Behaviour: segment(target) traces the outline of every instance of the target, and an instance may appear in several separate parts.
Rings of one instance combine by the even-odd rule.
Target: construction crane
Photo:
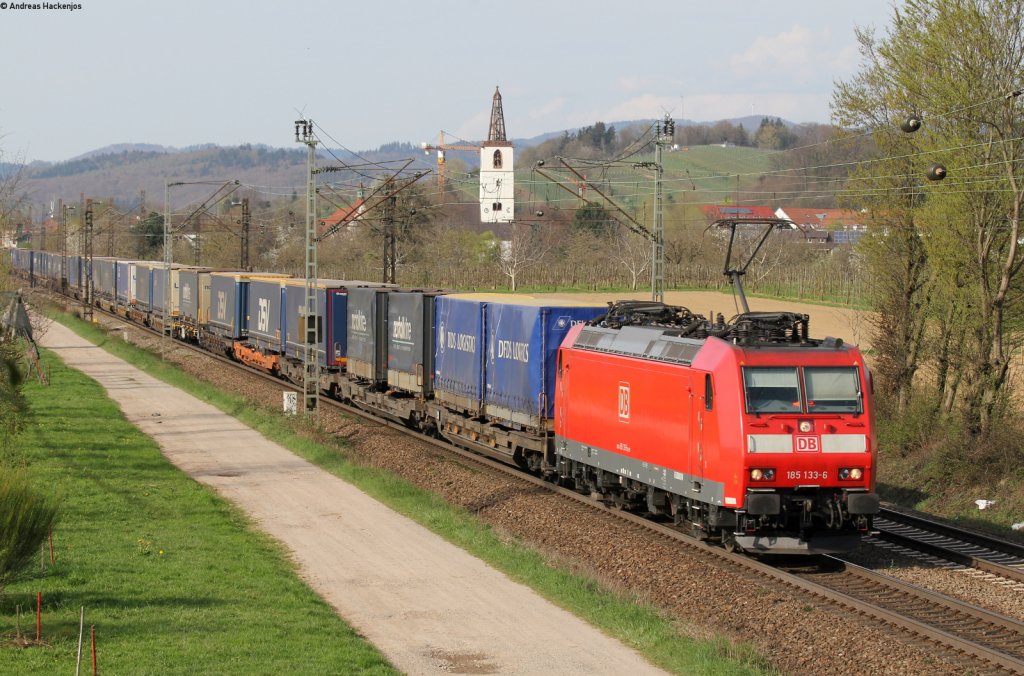
[[[449,150],[468,151],[479,152],[481,146],[465,142],[460,144],[445,144],[445,131],[441,129],[438,144],[432,145],[425,142],[420,145],[427,155],[431,151],[437,151],[437,160],[438,192],[443,194],[446,184],[446,169],[445,152]]]

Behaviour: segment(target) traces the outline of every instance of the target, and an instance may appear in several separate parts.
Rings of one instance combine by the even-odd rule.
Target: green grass
[[[63,316],[60,320],[88,339],[171,384],[185,390],[243,421],[269,438],[360,488],[386,505],[416,521],[590,623],[638,650],[654,663],[674,673],[699,674],[764,673],[771,668],[750,646],[733,644],[724,639],[700,641],[681,635],[675,624],[656,609],[629,596],[610,591],[596,581],[551,564],[544,557],[521,542],[509,540],[465,510],[450,505],[437,496],[383,470],[364,466],[353,460],[345,442],[331,436],[310,433],[300,420],[290,420],[273,411],[259,410],[239,395],[220,391],[206,383],[199,382],[160,361],[158,357],[105,335],[95,327]]]
[[[0,671],[7,673],[72,673],[75,664],[80,606],[85,606],[86,639],[85,658],[88,665],[88,627],[95,624],[101,672],[141,674],[158,673],[394,673],[384,658],[296,576],[281,547],[252,528],[247,518],[230,504],[171,466],[151,439],[127,422],[99,385],[45,353],[53,384],[49,388],[34,384],[25,387],[33,418],[30,429],[19,439],[18,459],[29,466],[35,482],[61,497],[61,517],[55,531],[56,564],[40,572],[37,560],[29,577],[9,586],[0,602]],[[23,607],[22,631],[34,639],[35,591],[43,592],[43,644],[23,648],[14,646],[16,605]]]

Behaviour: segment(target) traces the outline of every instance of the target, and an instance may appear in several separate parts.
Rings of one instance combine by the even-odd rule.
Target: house
[[[776,213],[772,208],[767,206],[740,206],[707,204],[702,206],[701,209],[709,224],[719,219],[763,218],[776,218]]]
[[[781,207],[774,212],[777,217],[790,220],[803,230],[808,241],[818,243],[827,242],[833,245],[854,243],[867,232],[866,216],[864,212],[846,209]]]
[[[361,194],[352,206],[339,208],[320,221],[319,228],[320,237],[327,233],[331,233],[351,223],[359,220],[366,208],[365,204],[365,200]]]

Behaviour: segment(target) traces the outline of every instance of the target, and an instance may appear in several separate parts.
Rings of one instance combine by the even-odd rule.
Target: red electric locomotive
[[[683,308],[634,301],[614,304],[605,316],[572,330],[563,342],[557,363],[555,445],[560,478],[619,507],[672,516],[678,525],[690,524],[696,536],[719,538],[728,549],[781,554],[838,551],[856,547],[879,507],[874,474],[877,447],[874,433],[870,375],[859,350],[836,339],[813,340],[808,337],[808,316],[791,313],[742,313],[726,324],[721,316],[714,323]]]

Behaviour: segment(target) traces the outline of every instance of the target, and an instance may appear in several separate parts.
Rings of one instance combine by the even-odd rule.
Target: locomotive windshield
[[[801,400],[797,368],[790,367],[763,367],[761,368],[743,368],[745,392],[748,413],[801,413]]]
[[[859,413],[862,409],[862,403],[859,378],[856,367],[744,367],[743,371],[745,399],[747,413]]]
[[[808,413],[838,412],[845,413],[855,413],[861,411],[861,397],[858,374],[856,368],[850,367],[805,367],[803,370]]]

